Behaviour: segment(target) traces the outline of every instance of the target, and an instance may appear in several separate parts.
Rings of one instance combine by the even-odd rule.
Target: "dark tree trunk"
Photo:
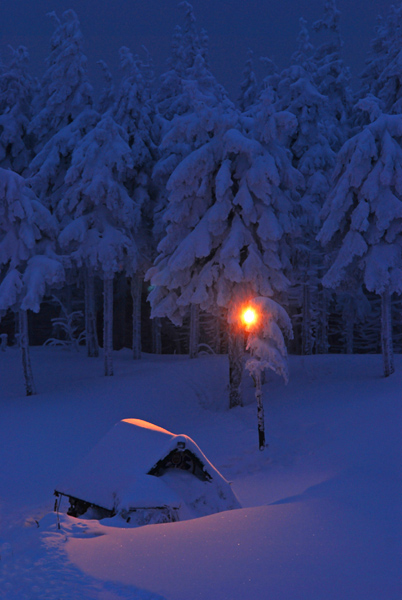
[[[312,346],[311,323],[311,294],[310,287],[306,281],[303,285],[303,295],[302,318],[302,355],[312,355]]]
[[[127,301],[127,295],[128,287],[127,278],[124,273],[119,273],[114,279],[114,306],[113,329],[113,346],[116,351],[126,347],[126,343],[131,344],[131,340],[126,340],[126,323]]]
[[[158,316],[152,319],[152,350],[154,354],[162,354],[162,350],[161,327],[161,320]]]
[[[85,317],[86,339],[87,353],[88,357],[99,357],[99,346],[97,334],[95,300],[95,288],[94,275],[92,269],[86,267],[85,272]]]
[[[388,289],[381,294],[381,337],[383,361],[384,375],[386,377],[390,376],[394,371],[393,341],[392,334],[391,305],[391,295]]]
[[[236,327],[232,325],[229,330],[228,341],[229,374],[229,408],[232,408],[236,406],[242,406],[241,385],[243,369],[244,341],[243,333]]]
[[[321,288],[319,295],[318,321],[317,326],[317,354],[327,354],[329,349],[328,334],[328,292],[325,288]]]
[[[353,300],[351,297],[345,300],[346,305],[343,312],[343,321],[345,346],[345,350],[346,354],[353,354],[354,344],[354,334],[355,314]]]
[[[215,328],[214,345],[214,349],[216,353],[217,354],[221,354],[222,350],[222,345],[221,340],[222,334],[221,330],[222,324],[222,320],[220,315],[216,315],[218,316],[214,317],[215,321]]]
[[[265,446],[265,427],[264,410],[262,398],[262,387],[261,372],[257,370],[255,374],[256,382],[256,390],[255,394],[257,402],[257,410],[258,430],[259,450],[264,450]]]
[[[133,359],[137,360],[141,358],[141,309],[142,283],[142,278],[137,275],[133,275],[131,282],[131,292],[133,304],[133,330],[132,345]]]
[[[104,360],[104,370],[105,376],[113,376],[113,299],[113,279],[105,278],[104,281],[104,319],[103,338]]]
[[[199,306],[195,304],[191,304],[190,311],[190,325],[189,348],[189,358],[196,358],[198,355],[199,339],[200,325]]]
[[[26,310],[19,310],[19,336],[22,359],[23,372],[25,381],[26,395],[29,396],[36,394],[33,378],[30,356],[29,349],[28,324],[28,315]]]

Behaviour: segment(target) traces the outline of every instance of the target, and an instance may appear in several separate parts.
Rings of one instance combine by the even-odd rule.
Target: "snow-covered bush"
[[[74,348],[75,351],[79,352],[79,347],[85,340],[86,333],[83,327],[83,312],[79,310],[69,312],[65,305],[61,301],[60,299],[53,295],[51,301],[53,303],[59,306],[60,310],[60,316],[51,319],[52,324],[56,337],[48,338],[43,345],[60,346],[67,348]]]

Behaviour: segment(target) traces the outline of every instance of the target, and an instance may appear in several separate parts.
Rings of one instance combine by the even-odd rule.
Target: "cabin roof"
[[[147,507],[166,506],[179,506],[181,501],[175,490],[165,484],[162,478],[147,474],[154,466],[176,448],[188,450],[195,455],[202,464],[209,480],[228,485],[226,481],[208,460],[192,439],[185,435],[176,435],[160,427],[138,419],[124,419],[115,425],[61,483],[55,490],[60,494],[70,496],[112,511],[122,508],[122,503],[126,503],[128,498],[134,499],[136,506]]]

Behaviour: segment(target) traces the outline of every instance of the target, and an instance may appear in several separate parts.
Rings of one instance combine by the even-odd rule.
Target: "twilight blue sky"
[[[45,14],[54,9],[59,15],[68,8],[73,8],[79,16],[85,40],[85,51],[88,57],[90,73],[96,84],[99,78],[97,60],[104,59],[114,72],[118,64],[118,49],[123,45],[129,46],[134,53],[140,53],[142,44],[146,46],[153,55],[158,75],[162,72],[169,49],[171,35],[176,24],[182,23],[176,0],[116,0],[112,2],[105,0],[11,0],[3,5],[0,27],[1,54],[5,56],[7,43],[16,46],[23,43],[29,49],[35,74],[40,75],[43,70],[43,62],[48,51],[52,24]],[[266,56],[273,58],[279,67],[284,67],[295,48],[299,17],[305,17],[309,26],[322,15],[324,0],[193,0],[198,27],[207,29],[210,40],[210,55],[213,72],[230,93],[232,97],[237,95],[247,49],[251,48],[255,53],[255,57]],[[386,14],[393,0],[338,0],[338,6],[342,14],[342,30],[345,41],[344,57],[355,76],[361,71],[373,32],[378,14]],[[311,32],[312,42],[318,38]]]

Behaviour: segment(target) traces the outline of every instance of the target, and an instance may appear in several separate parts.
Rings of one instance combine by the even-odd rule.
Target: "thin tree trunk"
[[[391,375],[394,371],[393,343],[392,334],[391,305],[391,296],[388,288],[381,296],[381,337],[382,349],[384,372],[384,376],[387,377]]]
[[[317,354],[324,354],[328,353],[329,346],[328,337],[328,293],[326,289],[322,288],[319,294],[318,328],[317,337]]]
[[[94,275],[92,269],[86,267],[85,272],[85,317],[86,339],[87,353],[88,357],[99,357],[99,346],[97,334],[95,304]]]
[[[346,354],[353,354],[354,344],[354,322],[352,318],[350,318],[346,324],[345,322],[345,344]]]
[[[36,393],[33,377],[29,350],[28,319],[27,310],[19,310],[19,335],[24,377],[25,381],[26,395],[28,396],[35,395]]]
[[[214,347],[216,354],[221,354],[222,350],[221,337],[221,319],[220,315],[216,315],[218,316],[214,317],[215,321],[215,326]]]
[[[302,355],[312,355],[312,346],[311,323],[311,298],[310,287],[306,281],[303,285],[303,295],[302,318]]]
[[[191,304],[190,311],[190,328],[189,351],[189,358],[195,358],[198,356],[199,338],[200,325],[199,318],[199,305]]]
[[[255,373],[256,389],[255,395],[257,402],[257,410],[258,430],[259,450],[264,450],[265,446],[265,427],[264,410],[262,398],[262,389],[261,372],[257,370]]]
[[[65,289],[65,299],[63,303],[65,307],[67,314],[71,314],[72,311],[73,313],[73,300],[72,287],[71,285],[67,285]]]
[[[152,350],[154,354],[162,354],[162,350],[161,327],[161,320],[158,316],[152,319]]]
[[[116,351],[126,347],[126,316],[127,294],[127,279],[125,273],[119,273],[114,279],[114,306],[113,329],[113,347]],[[131,345],[131,339],[128,343]]]
[[[232,408],[236,406],[242,406],[241,386],[243,367],[244,343],[243,334],[235,326],[230,326],[228,337],[229,378],[229,408]]]
[[[104,319],[103,338],[104,360],[104,370],[105,376],[113,376],[113,355],[112,357],[113,349],[113,279],[105,278],[104,281]]]
[[[134,275],[131,279],[131,292],[133,303],[133,332],[132,343],[133,359],[137,360],[141,358],[141,307],[142,285],[142,279],[138,275]]]
[[[353,298],[348,298],[344,301],[346,302],[346,306],[343,313],[343,317],[345,336],[345,348],[346,354],[353,354],[354,342],[354,326],[355,320],[354,315]]]

